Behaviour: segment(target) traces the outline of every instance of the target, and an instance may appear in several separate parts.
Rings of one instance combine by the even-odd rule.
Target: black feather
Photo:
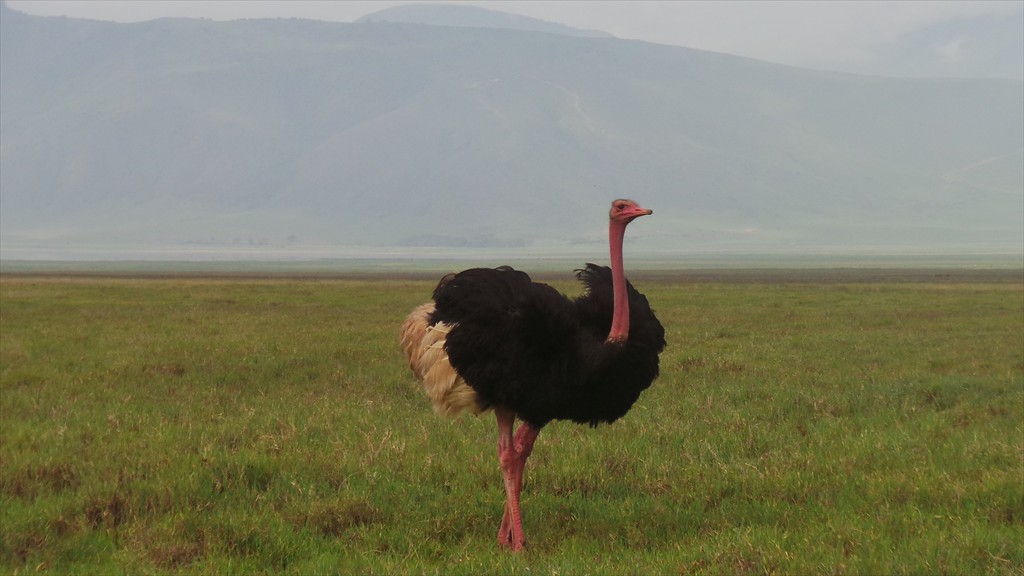
[[[588,264],[576,273],[586,289],[583,295],[573,301],[547,285],[533,282],[527,274],[508,267],[471,269],[443,278],[434,292],[435,308],[431,323],[444,322],[454,326],[445,341],[450,362],[486,405],[500,405],[514,410],[520,418],[538,428],[557,418],[594,425],[614,421],[626,413],[658,374],[658,355],[664,347],[664,330],[652,312],[645,297],[629,285],[630,337],[622,344],[605,343],[612,319],[613,297],[610,269]]]

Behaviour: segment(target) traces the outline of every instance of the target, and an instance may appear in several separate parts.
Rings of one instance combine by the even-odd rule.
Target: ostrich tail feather
[[[400,343],[413,374],[423,382],[425,393],[431,401],[435,412],[446,417],[452,417],[464,411],[478,413],[484,410],[475,391],[465,381],[450,364],[445,347],[445,338],[452,327],[442,322],[430,325],[431,317],[434,310],[434,303],[428,303],[415,308],[403,324],[400,334]]]
[[[435,305],[431,302],[419,306],[410,313],[402,325],[400,332],[400,345],[412,371],[418,379],[422,379],[423,373],[420,360],[421,353],[420,347],[429,326],[429,319]]]

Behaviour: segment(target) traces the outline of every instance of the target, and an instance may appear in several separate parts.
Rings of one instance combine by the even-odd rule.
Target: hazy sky
[[[854,1],[566,1],[485,1],[450,2],[431,0],[427,3],[469,4],[583,28],[606,31],[619,37],[710,50],[794,65],[848,70],[870,60],[877,49],[909,32],[953,18],[993,14],[1012,15],[1024,11],[1024,0]],[[413,3],[407,1],[307,1],[303,0],[265,1],[176,1],[154,0],[91,1],[9,0],[9,7],[31,14],[52,15],[130,22],[162,17],[188,17],[218,19],[293,17],[346,22],[388,7]]]

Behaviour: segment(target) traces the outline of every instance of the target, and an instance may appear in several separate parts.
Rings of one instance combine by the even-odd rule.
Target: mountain
[[[3,7],[0,20],[0,245],[8,256],[23,248],[146,248],[260,246],[357,246],[368,253],[391,247],[513,248],[523,255],[582,249],[603,251],[606,204],[615,197],[633,197],[656,210],[656,217],[631,231],[631,239],[646,250],[1024,250],[1024,88],[1019,80],[899,79],[811,71],[719,54],[634,41],[520,29],[375,21],[345,24],[283,19],[222,22],[168,19],[131,24],[30,16]]]
[[[356,20],[355,23],[376,23],[385,22],[457,27],[491,28],[550,33],[571,36],[613,38],[611,34],[600,31],[579,29],[560,24],[523,16],[511,14],[468,5],[432,4],[419,3],[383,9]]]

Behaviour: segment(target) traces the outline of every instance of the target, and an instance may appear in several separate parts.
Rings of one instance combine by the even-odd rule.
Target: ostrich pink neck
[[[609,241],[613,291],[614,298],[613,303],[613,316],[611,328],[606,341],[610,343],[621,343],[628,339],[630,325],[629,318],[629,307],[626,280],[623,264],[623,240],[627,222],[612,220],[609,226]]]

